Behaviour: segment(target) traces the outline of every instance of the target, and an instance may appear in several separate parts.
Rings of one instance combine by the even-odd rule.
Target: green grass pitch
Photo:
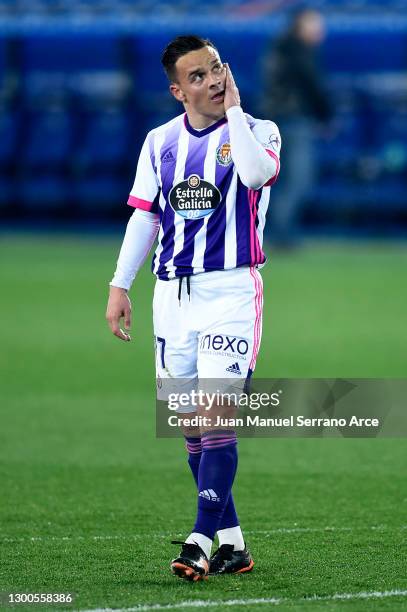
[[[241,440],[235,495],[243,528],[257,565],[251,575],[214,578],[196,585],[173,578],[169,572],[169,561],[178,551],[169,540],[187,535],[193,523],[195,504],[193,485],[182,440],[156,440],[151,309],[153,278],[145,268],[133,287],[133,343],[123,344],[111,335],[103,319],[108,285],[121,238],[3,236],[0,243],[1,331],[0,514],[0,592],[75,593],[74,610],[110,608],[155,609],[193,609],[202,600],[212,612],[227,609],[222,601],[239,610],[336,611],[407,610],[407,572],[406,549],[407,523],[407,445],[405,439],[279,439]],[[263,272],[265,284],[265,315],[262,347],[256,375],[260,377],[406,377],[407,248],[403,246],[317,244],[291,255],[275,254]],[[49,609],[25,605],[20,610]]]

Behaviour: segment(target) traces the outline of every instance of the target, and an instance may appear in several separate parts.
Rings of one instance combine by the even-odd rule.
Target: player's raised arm
[[[233,160],[242,183],[251,189],[257,190],[274,179],[278,173],[279,165],[277,156],[270,153],[255,137],[249,126],[240,104],[239,92],[228,64],[226,64],[226,79],[224,105],[228,120],[231,150]]]

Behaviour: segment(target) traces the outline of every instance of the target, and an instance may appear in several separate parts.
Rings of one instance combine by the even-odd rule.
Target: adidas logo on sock
[[[209,490],[204,490],[200,492],[199,493],[199,497],[202,497],[209,500],[210,501],[220,502],[220,499],[215,491],[211,489],[207,489]]]
[[[240,376],[241,372],[238,362],[233,363],[230,367],[226,368],[226,371],[238,374],[239,374]]]
[[[171,150],[163,157],[162,162],[163,163],[168,162],[174,160],[174,157],[171,151]]]

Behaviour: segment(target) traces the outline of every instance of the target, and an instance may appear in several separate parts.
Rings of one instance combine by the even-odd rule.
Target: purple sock
[[[218,531],[221,530],[238,526],[240,525],[238,517],[235,508],[233,496],[231,492],[225,509],[220,522],[217,529]]]
[[[201,457],[201,437],[189,437],[185,436],[186,444],[186,448],[188,452],[188,462],[196,484],[198,487],[198,476]],[[219,525],[218,530],[235,527],[239,525],[239,520],[236,511],[232,492],[231,492],[225,509]]]
[[[228,503],[237,467],[237,444],[235,431],[217,430],[202,434],[202,454],[199,466],[198,479],[198,508],[197,519],[192,532],[202,533],[213,540],[218,529]]]
[[[186,444],[186,448],[188,452],[188,462],[195,481],[196,485],[198,485],[198,479],[199,467],[202,453],[201,450],[201,437],[189,437],[185,436]]]

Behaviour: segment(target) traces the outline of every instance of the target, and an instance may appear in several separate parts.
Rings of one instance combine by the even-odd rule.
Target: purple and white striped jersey
[[[270,186],[277,178],[279,166],[280,138],[277,126],[272,121],[258,120],[245,113],[251,132],[277,162],[277,174],[259,190],[248,189],[240,180],[232,159],[227,118],[223,118],[206,129],[196,130],[190,126],[187,115],[183,114],[149,132],[141,151],[134,184],[127,203],[136,208],[158,213],[160,217],[160,226],[157,245],[152,264],[152,271],[162,280],[216,270],[225,270],[243,266],[259,266],[266,261],[262,248],[263,232],[269,199]]]

